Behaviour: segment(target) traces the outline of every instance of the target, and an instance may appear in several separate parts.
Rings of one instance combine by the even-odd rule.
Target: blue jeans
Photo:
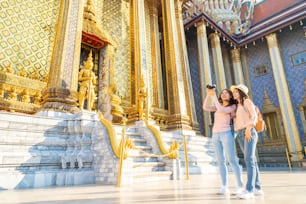
[[[238,159],[236,155],[234,137],[231,131],[230,130],[226,132],[217,133],[213,133],[212,137],[212,141],[214,145],[217,158],[217,160],[219,167],[220,174],[223,186],[227,186],[228,180],[228,171],[226,163],[226,159],[227,159],[231,166],[236,177],[237,181],[237,185],[238,187],[242,187],[243,186],[242,175],[242,171],[239,165]]]
[[[250,142],[246,141],[245,136],[245,130],[247,129],[238,130],[240,131],[235,132],[239,145],[244,155],[244,158],[247,170],[247,181],[246,188],[249,192],[253,192],[255,188],[259,190],[261,189],[261,187],[259,175],[259,169],[255,153],[256,153],[256,147],[258,139],[258,135],[254,127],[253,129],[252,127],[251,132],[252,138]]]

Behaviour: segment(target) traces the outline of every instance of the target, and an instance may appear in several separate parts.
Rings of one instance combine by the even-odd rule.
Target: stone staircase
[[[173,140],[176,140],[179,144],[183,144],[183,135],[185,135],[186,139],[187,152],[188,160],[188,164],[189,174],[202,174],[217,173],[218,171],[217,164],[215,159],[215,155],[214,148],[212,143],[211,138],[205,137],[201,135],[197,135],[191,131],[186,131],[178,132],[162,132],[163,136],[163,140],[166,145],[170,146]],[[184,155],[184,148],[182,147],[179,152],[180,170],[181,174],[184,175],[186,170],[185,160]]]
[[[134,145],[134,148],[128,151],[128,156],[129,160],[132,164],[129,165],[131,169],[132,174],[129,176],[132,176],[133,183],[150,182],[154,181],[167,180],[171,179],[172,171],[167,170],[166,164],[165,160],[161,154],[157,149],[158,147],[153,148],[148,139],[149,135],[144,135],[141,127],[140,129],[135,126],[126,128],[126,138],[132,140]],[[121,135],[118,135],[117,138],[121,137]]]
[[[284,146],[279,146],[275,147],[258,147],[259,165],[261,167],[272,167],[285,168],[289,168],[288,163],[288,161],[286,155],[286,147]]]
[[[217,173],[218,171],[217,165],[215,159],[213,146],[211,142],[211,138],[209,138],[197,135],[192,131],[175,131],[171,132],[167,131],[160,131],[162,138],[162,142],[166,150],[169,150],[170,146],[175,140],[180,144],[179,157],[177,160],[170,159],[163,157],[157,143],[154,135],[143,124],[126,128],[126,137],[132,140],[135,146],[135,148],[129,151],[130,164],[125,164],[131,168],[131,174],[127,173],[132,179],[131,183],[151,181],[156,181],[174,179],[182,179],[186,173],[186,168],[184,151],[183,140],[183,135],[186,135],[186,141],[188,160],[188,168],[189,174],[202,174]],[[120,142],[121,134],[117,134],[118,145]],[[118,128],[115,132],[121,132]]]

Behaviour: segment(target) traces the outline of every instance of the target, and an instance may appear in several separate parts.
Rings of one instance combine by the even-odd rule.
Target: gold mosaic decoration
[[[44,81],[46,80],[49,69],[55,33],[55,28],[58,14],[59,4],[59,0],[48,1],[42,0],[0,0],[0,45],[1,49],[0,56],[0,70],[4,70],[10,65],[14,74],[18,75],[23,71],[26,78],[34,74],[38,73],[39,80]]]
[[[114,82],[117,87],[118,95],[124,99],[130,99],[130,49],[130,37],[129,24],[130,14],[129,16],[130,9],[129,0],[97,0],[97,17],[98,21],[97,23],[101,24],[103,29],[105,29],[116,42],[117,44],[115,55],[114,66]]]

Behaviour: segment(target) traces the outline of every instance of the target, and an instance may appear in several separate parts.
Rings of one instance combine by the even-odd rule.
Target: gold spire
[[[84,13],[84,19],[88,20],[94,23],[95,25],[97,21],[96,22],[95,12],[95,8],[94,8],[92,0],[88,0],[86,6],[85,4]]]
[[[83,43],[88,44],[91,46],[99,49],[107,44],[111,44],[112,46],[116,46],[115,42],[105,30],[98,24],[97,23],[95,7],[92,0],[87,0],[87,2],[85,6],[84,5],[83,24],[83,30],[82,39]],[[94,38],[91,36],[95,36]]]

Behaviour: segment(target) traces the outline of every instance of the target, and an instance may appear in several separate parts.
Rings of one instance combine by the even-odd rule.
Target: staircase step
[[[134,149],[137,151],[147,151],[152,150],[152,147],[150,146],[134,146]]]
[[[143,139],[144,137],[140,134],[136,132],[126,132],[125,135],[130,138],[134,138],[137,139],[135,138]]]
[[[147,141],[144,139],[138,138],[140,139],[132,139],[133,142],[135,146],[146,146],[147,145]]]
[[[163,162],[135,162],[133,165],[134,169],[136,167],[154,167],[159,166],[157,167],[164,166],[165,166],[165,163]]]

